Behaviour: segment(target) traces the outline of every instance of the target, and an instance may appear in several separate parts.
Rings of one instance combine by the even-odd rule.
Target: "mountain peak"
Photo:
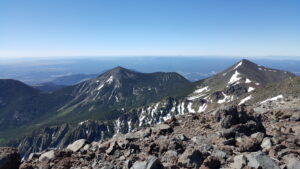
[[[133,71],[120,66],[118,66],[114,68],[108,71],[108,72],[112,74],[127,73],[131,73],[135,72]]]
[[[243,59],[241,60],[235,64],[230,68],[231,70],[244,69],[250,69],[257,68],[258,66],[256,63],[252,62],[251,61],[246,59]]]

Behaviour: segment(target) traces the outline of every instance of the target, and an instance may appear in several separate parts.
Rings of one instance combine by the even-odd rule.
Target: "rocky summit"
[[[61,169],[76,168],[126,169],[136,169],[185,168],[208,169],[228,168],[239,169],[278,169],[282,168],[291,169],[299,168],[300,158],[300,130],[299,119],[292,118],[292,113],[283,111],[279,112],[268,111],[264,114],[256,113],[251,106],[236,106],[234,105],[221,108],[209,113],[189,114],[174,117],[162,123],[149,127],[136,130],[127,134],[116,134],[113,138],[96,142],[89,142],[83,139],[76,141],[65,148],[53,150],[49,149],[42,152],[30,154],[29,158],[20,164],[20,169],[45,168]]]

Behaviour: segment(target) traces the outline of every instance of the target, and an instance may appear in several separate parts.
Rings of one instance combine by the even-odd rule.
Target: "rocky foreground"
[[[84,168],[88,169],[92,168],[107,169],[156,169],[165,168],[174,169],[181,168],[214,169],[223,168],[246,169],[300,169],[300,115],[298,111],[268,111],[263,114],[256,114],[250,107],[238,106],[230,106],[209,113],[195,114],[188,114],[176,118],[174,117],[167,121],[149,128],[143,129],[124,135],[119,134],[111,139],[104,141],[90,143],[83,139],[76,141],[65,149],[57,150],[49,150],[39,153],[32,153],[29,158],[21,163],[19,169],[66,169],[71,168],[75,169]],[[1,148],[0,169],[9,168],[18,168],[20,159],[16,154],[16,150],[9,148]]]

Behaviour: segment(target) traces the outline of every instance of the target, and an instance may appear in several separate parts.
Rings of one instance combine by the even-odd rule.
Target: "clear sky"
[[[210,55],[229,56],[300,56],[300,0],[0,0],[0,57],[4,58],[15,57],[60,56],[164,56],[206,56]]]

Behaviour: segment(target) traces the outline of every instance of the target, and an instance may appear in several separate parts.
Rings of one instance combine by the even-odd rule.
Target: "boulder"
[[[152,133],[154,133],[160,135],[165,135],[172,132],[174,130],[171,128],[172,127],[166,124],[159,124],[157,125],[152,128]]]
[[[110,142],[109,147],[105,152],[107,153],[105,154],[112,155],[118,147],[118,145],[116,141],[112,141],[113,142]]]
[[[297,112],[293,113],[293,114],[290,118],[291,121],[300,121],[300,112]]]
[[[79,140],[78,140],[67,146],[67,149],[72,150],[70,151],[76,152],[80,150],[87,142],[87,140],[85,139],[81,139]]]
[[[261,132],[258,132],[253,134],[252,133],[251,138],[253,138],[257,140],[257,142],[261,143],[263,141],[265,134]]]
[[[234,161],[231,165],[230,168],[235,169],[243,169],[247,164],[247,158],[243,155],[242,154],[234,157]]]
[[[189,168],[199,168],[203,161],[202,153],[198,150],[192,147],[188,147],[184,152],[179,158],[178,161],[179,166]]]
[[[201,169],[219,169],[221,167],[221,163],[219,159],[213,156],[208,156],[210,157],[206,158],[200,168]]]
[[[295,157],[287,159],[286,165],[287,167],[287,169],[299,169],[300,167],[300,159]]]
[[[270,158],[270,157],[263,153],[264,152],[258,151],[260,152],[254,152],[246,155],[248,162],[248,164],[247,165],[256,169],[280,169],[280,168],[276,162]]]
[[[220,123],[220,126],[222,130],[222,135],[226,138],[233,138],[236,136],[246,135],[249,136],[254,133],[259,132],[265,133],[265,129],[262,124],[261,116],[259,115],[254,115],[246,111],[244,107],[242,106],[236,106],[232,105],[234,106],[230,106],[220,109],[215,112],[215,120]]]
[[[178,154],[177,152],[172,150],[167,150],[169,151],[165,152],[161,159],[162,162],[165,163],[172,165],[170,164],[176,164],[178,159]]]
[[[40,155],[42,156],[39,157],[39,161],[51,160],[55,158],[55,154],[54,150],[53,150],[46,152]]]
[[[145,169],[147,164],[147,162],[145,161],[137,161],[132,165],[131,169]]]
[[[39,158],[41,154],[42,153],[32,153],[27,157],[29,158],[26,160],[31,160],[37,158]]]
[[[261,147],[264,149],[270,149],[272,147],[272,143],[271,139],[266,137],[267,138],[264,138],[261,144]]]
[[[154,156],[149,156],[151,157],[148,157],[147,161],[137,161],[132,165],[131,169],[163,169],[164,167],[161,163],[159,159],[158,158]]]
[[[260,149],[260,141],[257,140],[257,139],[249,137],[244,137],[240,139],[237,144],[238,146],[238,150],[241,152],[251,152],[256,151]]]
[[[154,156],[150,156],[147,161],[146,168],[144,169],[163,169],[164,167],[161,163],[159,159],[158,158]]]
[[[0,147],[0,169],[18,169],[20,165],[21,161],[20,155],[17,151],[17,149],[8,147]]]

